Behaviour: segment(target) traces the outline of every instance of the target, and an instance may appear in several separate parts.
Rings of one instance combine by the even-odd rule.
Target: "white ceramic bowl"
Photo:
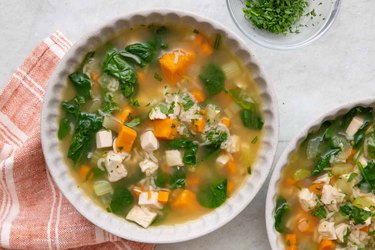
[[[94,32],[84,37],[74,45],[62,60],[50,81],[45,97],[41,119],[41,136],[44,155],[50,172],[55,182],[61,191],[79,212],[90,221],[105,230],[113,234],[130,240],[153,243],[168,243],[189,240],[206,234],[222,226],[236,216],[249,204],[261,187],[270,170],[276,148],[278,135],[278,119],[277,102],[272,88],[265,79],[257,63],[254,59],[245,43],[236,35],[229,30],[211,20],[200,17],[194,14],[175,10],[154,10],[141,12],[117,19],[99,28]],[[57,118],[60,112],[60,104],[62,100],[61,92],[66,86],[68,74],[74,71],[81,62],[86,53],[102,45],[111,38],[125,29],[141,24],[149,24],[152,23],[166,24],[181,23],[189,24],[210,34],[221,33],[222,41],[238,55],[252,72],[257,83],[264,103],[262,109],[265,121],[265,135],[262,145],[262,149],[254,166],[252,174],[238,191],[220,207],[199,219],[176,225],[151,227],[144,229],[117,216],[107,212],[102,208],[92,202],[77,185],[63,159],[63,153],[59,149],[59,142],[57,136]]]
[[[275,230],[274,225],[274,216],[277,194],[277,186],[282,174],[284,167],[286,167],[290,156],[294,151],[307,136],[309,132],[317,130],[321,125],[325,121],[334,119],[346,113],[351,109],[356,106],[361,106],[368,107],[370,106],[375,108],[375,97],[371,98],[363,99],[346,104],[337,107],[329,111],[303,128],[290,142],[280,157],[274,169],[269,183],[266,201],[266,210],[265,214],[268,238],[272,248],[272,250],[281,250],[285,249],[279,233]]]

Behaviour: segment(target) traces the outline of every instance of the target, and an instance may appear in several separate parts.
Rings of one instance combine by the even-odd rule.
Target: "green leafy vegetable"
[[[285,230],[285,217],[289,210],[289,206],[286,200],[282,197],[278,197],[277,201],[276,202],[276,206],[274,218],[275,219],[275,223],[274,225],[277,232],[283,233]]]
[[[316,165],[313,167],[312,172],[312,176],[315,177],[319,175],[322,171],[329,166],[331,156],[337,155],[340,151],[340,149],[336,148],[328,150],[325,154],[322,155]]]
[[[316,210],[312,212],[312,214],[313,216],[318,217],[322,219],[325,219],[327,215],[327,213],[324,207],[325,206],[319,206]]]
[[[103,117],[97,115],[93,113],[79,113],[78,120],[76,129],[73,136],[71,144],[68,151],[68,157],[73,160],[74,163],[79,163],[86,158],[91,146],[91,142],[96,132],[102,127]]]
[[[226,92],[231,96],[233,100],[238,106],[242,108],[240,114],[242,122],[245,127],[259,130],[262,129],[264,122],[261,116],[257,111],[257,109],[256,105],[252,99],[245,91],[240,88],[236,88],[230,89]]]
[[[256,111],[247,109],[242,109],[240,113],[240,115],[243,125],[247,128],[248,128],[259,130],[263,128],[264,122],[262,118]]]
[[[252,22],[254,25],[260,29],[270,31],[268,32],[279,34],[285,34],[288,32],[293,32],[297,33],[299,32],[295,27],[294,31],[293,28],[296,24],[301,18],[304,14],[304,12],[308,5],[308,2],[304,0],[296,0],[292,1],[288,0],[260,0],[256,1],[252,0],[247,0],[246,5],[243,9],[244,14],[246,19]]]
[[[347,244],[349,237],[351,233],[351,231],[348,227],[343,238],[344,242],[344,244]]]
[[[153,54],[154,48],[150,43],[144,42],[139,42],[141,43],[137,43],[129,45],[125,48],[125,51],[137,56],[141,59],[141,63],[137,63],[138,65],[143,67],[144,66],[152,61],[154,55]]]
[[[77,73],[70,74],[68,78],[72,83],[76,91],[76,95],[84,98],[84,100],[88,100],[91,99],[91,82],[90,77],[83,73],[79,73],[75,72]]]
[[[161,188],[165,188],[168,181],[168,175],[164,172],[160,170],[159,169],[154,177],[154,179],[155,185]]]
[[[359,174],[354,172],[352,173],[351,173],[347,181],[348,182],[350,182],[354,180],[358,175]]]
[[[340,207],[340,213],[345,216],[346,216],[350,217],[348,218],[354,221],[354,224],[364,224],[367,219],[372,216],[372,213],[371,212],[357,207],[352,205],[351,203],[348,203]]]
[[[169,114],[169,110],[167,106],[164,104],[159,104],[160,111],[164,114],[167,115]]]
[[[372,157],[370,158],[375,159],[375,133],[373,132],[367,139],[367,150],[369,157]]]
[[[125,123],[125,125],[131,128],[138,126],[141,122],[141,119],[138,117],[135,118],[130,121]]]
[[[195,142],[185,139],[178,139],[176,140],[175,140],[168,142],[168,146],[171,148],[176,149],[185,149],[184,155],[183,157],[183,161],[185,165],[195,165],[197,161],[196,158],[196,156],[198,148],[198,144]]]
[[[111,211],[116,214],[122,214],[126,208],[127,208],[134,202],[134,198],[131,193],[126,187],[121,186],[117,186],[114,188],[114,192],[110,206]]]
[[[62,103],[62,107],[64,111],[68,114],[72,115],[75,118],[77,118],[80,113],[80,108],[84,103],[85,105],[85,99],[81,96],[76,96],[76,97],[69,101],[65,101]]]
[[[375,192],[375,161],[373,160],[372,160],[368,162],[366,167],[364,168],[360,162],[356,162],[356,164],[360,171],[363,178],[361,182],[358,184],[360,185],[364,183],[367,183],[371,191]]]
[[[121,110],[117,103],[113,101],[113,95],[111,93],[107,93],[104,95],[103,102],[103,112],[111,114],[111,113],[115,111],[119,111]]]
[[[204,67],[199,77],[208,93],[209,96],[213,96],[221,92],[224,88],[225,79],[225,75],[221,68],[217,64],[213,63],[210,63]]]
[[[115,48],[110,48],[106,53],[103,64],[103,71],[108,74],[120,80],[120,88],[123,95],[128,98],[135,94],[138,88],[138,83],[136,75],[135,70]]]
[[[258,140],[258,137],[256,136],[251,140],[251,144],[256,144]]]
[[[197,198],[199,202],[203,207],[212,208],[216,208],[223,204],[225,202],[227,195],[227,181],[225,178],[224,180],[220,180],[207,185],[202,186],[199,190],[197,197]]]
[[[325,121],[320,127],[318,131],[309,134],[305,142],[307,143],[306,150],[306,155],[308,159],[315,159],[319,154],[320,156],[321,152],[326,150],[325,146],[329,144],[327,143],[323,143],[324,139],[329,139],[335,135],[337,134],[337,130],[333,130],[331,124],[332,126],[332,121]]]
[[[375,236],[375,230],[371,230],[373,231],[369,231],[368,235],[371,236]]]
[[[184,189],[186,184],[186,175],[185,168],[181,167],[177,167],[173,172],[170,178],[170,188],[172,189],[176,189],[180,188]]]
[[[70,130],[70,125],[71,123],[69,119],[65,117],[60,120],[58,132],[58,138],[61,140],[67,136],[69,134]]]

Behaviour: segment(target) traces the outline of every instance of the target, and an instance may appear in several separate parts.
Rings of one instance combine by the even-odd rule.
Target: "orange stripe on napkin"
[[[46,39],[34,49],[32,53],[16,71],[6,87],[0,94],[0,248],[35,249],[65,249],[69,248],[80,249],[154,249],[153,245],[138,243],[125,240],[110,234],[92,224],[79,214],[74,208],[63,196],[55,185],[46,167],[41,147],[40,136],[40,114],[46,87],[50,77],[60,60],[73,44],[62,33],[57,31]]]

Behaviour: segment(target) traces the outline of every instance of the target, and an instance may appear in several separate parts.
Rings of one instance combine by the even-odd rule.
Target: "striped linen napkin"
[[[72,44],[62,33],[57,31],[37,46],[31,54],[12,76],[8,84],[0,94],[0,248],[26,249],[64,249],[69,248],[92,249],[154,249],[153,245],[132,242],[117,237],[106,232],[92,224],[79,214],[60,192],[54,183],[46,167],[42,152],[40,137],[40,114],[44,95],[48,80],[60,60],[68,50]]]

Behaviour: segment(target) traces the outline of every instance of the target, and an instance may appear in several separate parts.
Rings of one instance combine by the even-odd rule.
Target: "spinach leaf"
[[[182,98],[183,101],[182,104],[184,111],[186,111],[190,109],[194,104],[194,102],[190,97],[188,94],[185,94]]]
[[[282,197],[278,197],[276,203],[275,215],[274,216],[275,222],[274,226],[277,232],[283,233],[285,231],[285,227],[284,223],[285,221],[285,217],[289,210],[289,206],[286,200]]]
[[[214,159],[216,159],[220,153],[221,149],[219,148],[214,147],[209,145],[205,146],[200,147],[199,156],[199,162],[203,162],[208,161]]]
[[[121,110],[118,104],[117,103],[113,101],[113,95],[111,93],[107,93],[104,95],[103,102],[103,112],[111,114],[111,113],[115,111],[119,111]]]
[[[256,110],[256,106],[254,102],[250,96],[244,91],[240,88],[236,87],[237,88],[230,89],[227,91],[228,93],[232,98],[235,103],[243,109]]]
[[[367,147],[368,155],[373,159],[375,159],[375,134],[374,132],[368,137],[367,142]]]
[[[210,63],[204,67],[199,77],[208,93],[209,96],[213,96],[221,92],[224,88],[225,79],[225,75],[221,68],[217,64],[213,63]]]
[[[154,59],[158,57],[162,49],[167,49],[168,47],[167,41],[168,29],[164,26],[151,25],[149,27],[152,33],[153,37],[152,39],[147,42],[154,48]]]
[[[122,214],[126,208],[127,208],[134,202],[134,198],[131,193],[126,187],[121,186],[117,186],[114,188],[114,192],[110,206],[111,211],[116,214]]]
[[[59,140],[61,140],[67,136],[69,134],[70,130],[70,125],[71,123],[69,119],[65,117],[61,119],[59,124],[58,135]]]
[[[154,177],[154,181],[156,186],[161,188],[165,188],[168,181],[168,175],[164,172],[160,170],[159,169]]]
[[[354,221],[354,224],[364,224],[367,219],[372,216],[372,215],[371,211],[368,211],[357,207],[350,203],[348,203],[340,207],[340,213],[345,216],[346,216],[350,217],[348,218]]]
[[[227,179],[222,180],[216,181],[210,184],[202,186],[199,191],[197,197],[197,198],[199,202],[203,207],[212,208],[216,208],[223,204],[225,202],[227,195]]]
[[[325,219],[327,215],[327,211],[325,210],[324,206],[319,206],[316,210],[312,212],[312,215],[316,217],[318,217],[322,219]]]
[[[86,158],[89,150],[91,146],[91,142],[97,131],[102,127],[103,117],[97,115],[93,113],[81,113],[78,117],[77,127],[74,133],[71,144],[68,151],[68,157],[73,160],[75,164],[79,163]]]
[[[83,97],[86,101],[90,99],[91,99],[91,81],[89,77],[89,76],[84,73],[79,73],[75,72],[77,73],[70,74],[68,78],[72,83],[76,91],[76,95],[79,96]]]
[[[172,173],[171,177],[170,178],[170,188],[172,189],[176,189],[180,188],[184,189],[186,184],[186,175],[185,168],[181,167],[177,167]]]
[[[240,113],[240,115],[243,125],[247,128],[255,129],[257,130],[261,130],[264,124],[264,122],[262,118],[256,111],[248,109],[242,109]]]
[[[185,139],[178,139],[176,140],[175,140],[168,142],[168,146],[171,148],[176,149],[185,149],[184,155],[183,157],[183,161],[185,165],[195,165],[197,161],[196,158],[196,156],[198,148],[198,144],[195,142]]]
[[[372,160],[368,162],[366,167],[364,168],[361,164],[360,162],[356,162],[356,164],[360,171],[363,179],[362,180],[358,185],[360,185],[360,187],[363,183],[367,183],[371,191],[375,192],[375,161],[373,160]]]
[[[227,91],[228,93],[232,98],[235,103],[242,109],[240,113],[240,115],[243,125],[248,128],[255,129],[259,130],[263,128],[264,122],[261,116],[257,111],[257,109],[256,105],[250,96],[244,91],[240,88],[236,87],[237,88],[230,89]]]
[[[333,148],[324,153],[320,158],[315,166],[313,167],[312,172],[312,176],[315,177],[319,175],[322,171],[329,166],[331,156],[337,155],[340,151],[341,150],[337,148]]]
[[[137,43],[129,45],[125,48],[125,51],[137,56],[141,59],[141,63],[138,65],[144,67],[146,64],[151,62],[153,58],[153,53],[154,47],[149,43],[143,42],[139,42],[141,43]]]
[[[85,99],[81,96],[76,96],[76,97],[69,101],[63,101],[62,106],[63,110],[68,114],[75,118],[76,118],[79,116],[80,112],[80,108],[84,103],[85,105]]]
[[[343,130],[346,130],[353,118],[358,115],[362,115],[368,118],[366,119],[369,119],[372,114],[373,109],[371,108],[367,108],[359,106],[352,108],[348,113],[347,113],[344,115],[342,125],[341,125]]]
[[[134,69],[124,58],[115,48],[112,48],[107,51],[103,64],[103,71],[108,74],[120,80],[120,88],[123,95],[128,98],[135,94],[138,88],[138,83],[135,71]]]
[[[132,64],[142,65],[142,61],[141,58],[136,55],[133,54],[124,50],[123,50],[119,52],[121,55],[122,56],[129,62],[134,63]]]

